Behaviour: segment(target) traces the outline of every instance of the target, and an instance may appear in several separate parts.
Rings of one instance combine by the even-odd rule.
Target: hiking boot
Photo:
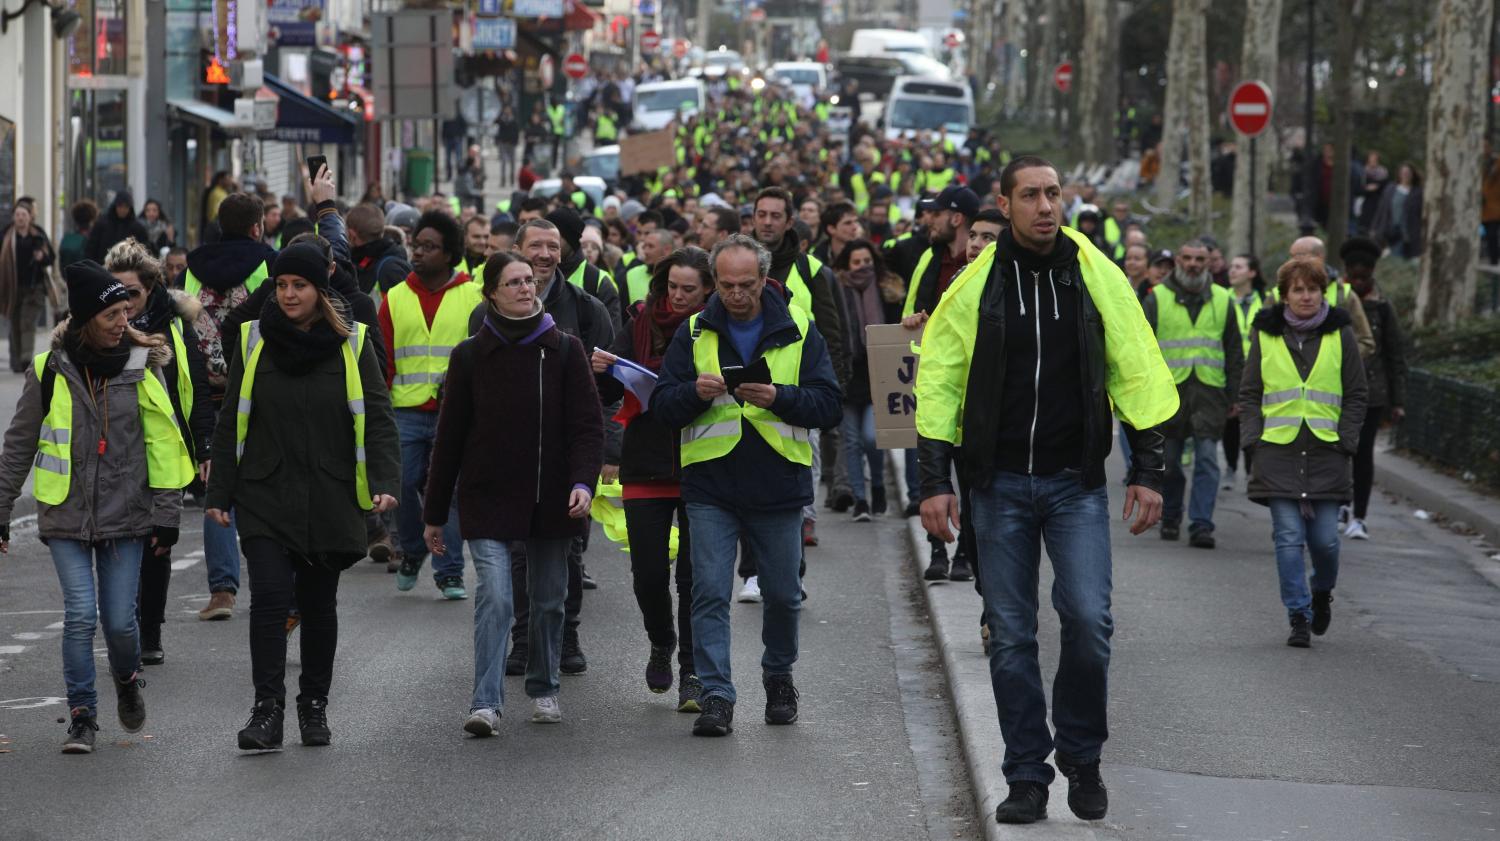
[[[238,745],[240,750],[278,750],[282,748],[284,710],[281,702],[273,698],[266,698],[256,703],[247,724],[238,734]]]
[[[528,645],[522,640],[513,644],[506,660],[505,672],[506,676],[520,676],[526,674],[528,663]]]
[[[84,706],[71,710],[71,721],[61,751],[66,754],[84,754],[94,752],[95,735],[99,728],[95,717],[91,711]]]
[[[161,625],[153,623],[144,623],[141,627],[141,665],[160,665],[164,663],[165,656],[161,638]]]
[[[1083,820],[1099,820],[1104,818],[1107,812],[1108,800],[1107,791],[1100,774],[1098,758],[1089,763],[1073,763],[1058,753],[1055,757],[1055,764],[1059,770],[1069,781],[1068,804],[1074,815]]]
[[[463,729],[467,732],[477,737],[487,737],[499,735],[499,714],[493,709],[476,709],[470,713],[464,724]]]
[[[923,575],[924,580],[931,581],[940,581],[948,579],[949,559],[946,551],[946,547],[941,544],[937,544],[932,546],[929,564]]]
[[[1324,635],[1328,629],[1331,622],[1331,608],[1332,596],[1331,591],[1314,591],[1312,595],[1312,617],[1310,625],[1311,632],[1315,635]]]
[[[208,605],[198,612],[199,620],[207,621],[226,620],[232,617],[236,601],[235,594],[227,591],[214,591],[211,595]]]
[[[1201,529],[1190,533],[1189,544],[1192,548],[1208,549],[1214,549],[1216,546],[1216,542],[1212,532],[1207,529]]]
[[[678,701],[677,712],[700,712],[703,687],[701,682],[695,674],[686,674],[681,676],[679,683]]]
[[[437,586],[445,600],[462,600],[467,599],[467,592],[462,578],[458,576],[445,576],[437,580]]]
[[[673,682],[672,657],[676,649],[675,645],[652,646],[645,673],[648,688],[652,693],[662,694],[671,688]]]
[[[816,532],[816,524],[814,520],[804,518],[802,526],[802,538],[804,546],[815,547],[819,545],[818,538]]]
[[[1046,808],[1048,799],[1048,788],[1040,783],[1029,781],[1020,781],[1010,784],[1008,796],[996,809],[996,822],[1007,824],[1028,824],[1047,818]]]
[[[588,572],[585,565],[580,564],[581,580],[581,585],[584,590],[594,590],[598,589],[598,585]]]
[[[799,695],[793,683],[792,676],[788,674],[781,675],[769,675],[762,680],[767,696],[765,712],[765,722],[770,725],[788,725],[796,722],[798,717],[798,701]]]
[[[837,494],[833,495],[832,509],[836,512],[841,513],[847,511],[857,503],[854,497],[849,491],[844,491]]]
[[[758,583],[758,576],[751,576],[746,578],[743,586],[737,597],[737,601],[741,603],[758,603],[762,601],[762,595]]]
[[[560,660],[560,670],[562,674],[571,675],[577,675],[585,673],[587,669],[587,662],[584,654],[581,649],[577,628],[565,628]]]
[[[1302,648],[1310,648],[1310,630],[1308,617],[1300,612],[1293,615],[1290,619],[1291,632],[1287,640],[1287,646]]]
[[[1180,537],[1180,524],[1176,523],[1172,523],[1162,522],[1160,526],[1160,539],[1167,541],[1177,541]]]
[[[328,746],[331,742],[331,731],[328,724],[326,712],[327,701],[323,698],[314,698],[307,700],[297,700],[297,711],[301,741],[304,746]]]
[[[396,573],[396,586],[398,591],[405,592],[412,590],[416,585],[425,557],[419,556],[403,558]]]
[[[124,680],[114,679],[117,697],[117,710],[120,722],[125,731],[131,733],[139,732],[143,727],[146,720],[146,705],[140,690],[147,684],[137,671]]]
[[[854,504],[852,518],[856,522],[870,522],[871,518],[870,505],[864,500],[857,500]]]
[[[871,488],[870,510],[873,515],[880,516],[887,514],[888,506],[885,488],[882,486],[876,486]]]
[[[732,722],[735,704],[717,695],[704,698],[701,703],[702,711],[695,720],[692,731],[694,736],[707,737],[723,737],[733,732]]]
[[[973,580],[973,574],[967,554],[961,551],[955,553],[948,574],[949,581],[964,582]]]

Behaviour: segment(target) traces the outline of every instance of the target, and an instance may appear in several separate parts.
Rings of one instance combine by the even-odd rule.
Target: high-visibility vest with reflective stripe
[[[817,258],[807,254],[806,258],[810,274],[809,278],[803,278],[798,267],[799,261],[794,261],[788,273],[784,286],[792,295],[789,305],[792,310],[801,310],[807,317],[809,321],[816,321],[813,312],[813,298],[809,284],[812,278],[821,270],[822,264]]]
[[[914,314],[919,288],[931,262],[934,248],[929,248],[923,251],[908,284],[908,290],[902,313],[903,318]]]
[[[374,508],[369,489],[365,443],[366,419],[363,383],[358,361],[367,335],[367,327],[357,322],[342,347],[346,401],[353,420],[355,467],[355,496],[360,508],[368,511]],[[253,389],[258,363],[265,346],[261,336],[259,319],[241,325],[241,358],[244,362],[244,371],[239,390],[236,420],[236,463],[242,459],[253,410]]]
[[[853,202],[857,210],[862,213],[867,209],[869,201],[869,192],[864,175],[859,172],[855,172],[851,177],[851,187],[853,194]]]
[[[1157,338],[1162,355],[1177,384],[1185,382],[1190,374],[1195,374],[1201,382],[1212,387],[1223,387],[1226,383],[1223,335],[1233,296],[1223,287],[1210,284],[1211,298],[1200,310],[1196,322],[1191,317],[1187,307],[1177,302],[1174,292],[1163,283],[1153,290],[1157,304]]]
[[[455,269],[456,272],[468,275],[471,281],[477,283],[482,283],[481,277],[484,265],[483,261],[471,266],[468,262],[467,256],[465,256]]]
[[[268,265],[264,262],[242,282],[247,292],[253,294],[258,288],[269,276]],[[196,296],[202,291],[202,283],[195,276],[190,268],[185,271],[184,284],[184,291],[191,295]]]
[[[652,276],[652,269],[642,262],[636,262],[627,272],[625,276],[625,287],[623,291],[628,297],[627,305],[642,301],[648,293]]]
[[[1242,306],[1239,300],[1232,300],[1232,306],[1241,338],[1244,357],[1248,359],[1251,343],[1251,334],[1253,320],[1264,306],[1265,300],[1261,293],[1252,291],[1253,299],[1248,308]]]
[[[739,444],[745,421],[781,456],[796,464],[812,466],[810,430],[785,423],[771,411],[748,404],[741,405],[732,395],[727,393],[715,399],[710,408],[681,430],[681,463],[682,467],[726,456]],[[810,318],[798,308],[790,308],[790,314],[800,334],[798,340],[785,346],[771,349],[764,355],[770,370],[772,383],[797,387],[799,383],[802,352]],[[690,318],[689,331],[693,338],[693,355],[697,373],[722,376],[719,355],[719,336],[715,331],[698,329],[699,313]]]
[[[1261,331],[1259,335],[1261,357],[1263,431],[1260,440],[1275,444],[1290,444],[1295,440],[1304,422],[1319,440],[1335,444],[1339,439],[1338,429],[1342,400],[1342,343],[1340,333],[1327,333],[1321,337],[1318,355],[1306,380],[1301,377],[1283,338]]]
[[[177,319],[169,322],[169,330],[175,358],[177,362],[176,387],[184,427],[183,434],[191,454],[192,448],[186,427],[189,425],[194,401],[194,392],[188,360],[181,319]]]
[[[455,346],[469,336],[469,316],[483,298],[480,285],[470,282],[447,287],[430,328],[425,318],[420,299],[407,283],[397,284],[386,296],[393,329],[393,359],[395,372],[390,391],[393,408],[405,408],[420,406],[437,397],[440,385],[446,373],[450,354]]]
[[[135,346],[124,370],[142,370],[143,376],[136,388],[146,454],[148,485],[157,490],[178,490],[188,485],[196,474],[191,457],[182,437],[166,388],[154,373],[145,369],[148,349]],[[62,504],[68,498],[72,477],[73,394],[66,382],[55,383],[48,410],[41,423],[35,460],[34,497],[41,503],[53,506]],[[51,351],[44,351],[34,357],[32,372],[40,383],[43,379]]]

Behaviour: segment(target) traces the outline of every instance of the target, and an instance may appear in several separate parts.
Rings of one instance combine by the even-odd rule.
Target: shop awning
[[[216,127],[229,129],[238,128],[247,128],[248,126],[237,121],[235,114],[197,99],[185,98],[171,98],[166,101],[170,107],[178,116]]]
[[[327,104],[312,98],[291,87],[272,74],[264,75],[265,86],[279,98],[276,127],[263,135],[277,141],[303,143],[352,144],[355,138],[357,121],[353,114],[339,111]]]

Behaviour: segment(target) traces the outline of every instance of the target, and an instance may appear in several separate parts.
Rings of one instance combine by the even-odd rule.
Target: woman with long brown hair
[[[54,251],[45,231],[35,223],[36,209],[30,199],[22,198],[12,211],[11,223],[0,235],[0,311],[9,321],[10,366],[12,371],[18,373],[26,370],[32,359],[37,323],[45,306],[50,268],[54,261]]]

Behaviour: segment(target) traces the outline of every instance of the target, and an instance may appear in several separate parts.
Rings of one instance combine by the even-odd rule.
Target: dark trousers
[[[1362,427],[1357,451],[1353,463],[1354,503],[1354,518],[1362,520],[1366,516],[1373,483],[1374,471],[1374,451],[1379,432],[1387,414],[1386,407],[1370,407],[1367,411]]]
[[[677,646],[679,667],[682,674],[694,673],[691,617],[692,597],[692,572],[689,525],[685,505],[680,498],[628,499],[623,502],[629,541],[634,593],[642,614],[645,629],[652,646]],[[670,534],[674,516],[678,525],[678,553],[675,565],[670,556]],[[675,632],[671,586],[674,576],[677,590],[676,621]]]
[[[737,568],[737,574],[743,579],[758,576],[758,564],[750,544],[742,537],[739,543],[739,558]],[[799,564],[799,578],[805,578],[806,568],[806,550],[804,546]]]
[[[336,605],[339,573],[304,562],[270,538],[251,538],[240,541],[250,577],[250,645],[252,674],[257,702],[272,697],[284,703],[287,636],[285,624],[290,610],[295,606],[301,613],[300,639],[302,668],[299,681],[301,691],[298,700],[326,698],[331,684],[338,629]]]
[[[1227,466],[1230,471],[1237,471],[1241,454],[1243,455],[1245,468],[1247,474],[1251,469],[1252,457],[1250,449],[1240,450],[1240,422],[1239,417],[1235,416],[1226,421],[1222,441]]]
[[[146,643],[160,643],[160,632],[165,620],[165,613],[171,573],[171,553],[158,557],[148,540],[143,547],[137,605],[137,617],[142,639],[143,647],[152,647]]]
[[[530,616],[529,591],[527,585],[527,559],[525,542],[516,541],[510,545],[514,622],[511,633],[514,647],[526,647]],[[583,594],[581,558],[588,546],[588,534],[583,536],[571,538],[567,552],[568,578],[567,594],[564,601],[565,615],[565,632],[576,632],[579,626]]]

